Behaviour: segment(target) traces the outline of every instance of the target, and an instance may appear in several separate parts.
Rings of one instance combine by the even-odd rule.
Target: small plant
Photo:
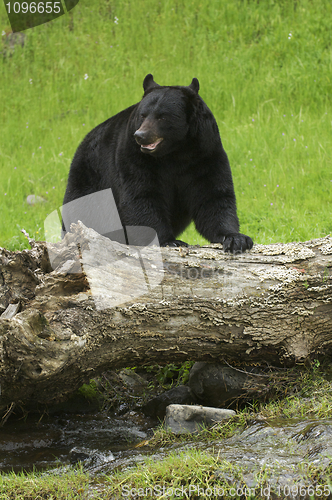
[[[78,389],[78,393],[82,396],[86,398],[88,400],[94,400],[100,398],[101,395],[99,390],[98,389],[97,384],[95,380],[91,379],[89,383],[90,384],[84,384]]]
[[[180,365],[176,365],[172,363],[161,367],[162,366],[157,365],[145,366],[144,368],[147,373],[154,373],[157,380],[163,387],[167,388],[188,383],[190,370],[194,363],[193,361],[187,361]]]
[[[329,271],[327,267],[324,269],[323,278],[323,283],[327,282],[329,279]]]

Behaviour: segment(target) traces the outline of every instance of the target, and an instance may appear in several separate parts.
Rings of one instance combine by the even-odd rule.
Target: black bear
[[[229,162],[221,141],[216,121],[212,113],[199,95],[199,82],[195,77],[189,86],[160,86],[154,80],[152,75],[148,73],[143,82],[144,94],[142,100],[112,117],[96,127],[88,134],[78,148],[71,165],[63,206],[63,235],[71,223],[80,220],[97,231],[117,241],[128,243],[126,227],[136,226],[136,234],[143,225],[156,231],[161,246],[179,246],[187,244],[176,239],[193,219],[199,233],[212,243],[221,241],[224,250],[236,253],[252,248],[253,243],[251,238],[240,233],[233,182]]]

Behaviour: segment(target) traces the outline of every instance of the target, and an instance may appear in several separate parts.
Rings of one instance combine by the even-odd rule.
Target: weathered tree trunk
[[[91,377],[109,369],[149,364],[200,360],[254,363],[290,364],[313,355],[330,355],[332,351],[332,237],[301,243],[255,245],[251,252],[235,256],[223,253],[221,245],[185,248],[131,247],[110,241],[78,223],[62,242],[48,247],[42,242],[33,242],[31,251],[12,252],[0,248],[0,378],[1,388],[0,411],[14,402],[51,403],[64,399]]]

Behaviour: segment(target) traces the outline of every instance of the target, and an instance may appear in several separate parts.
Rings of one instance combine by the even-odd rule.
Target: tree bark
[[[332,354],[332,237],[327,237],[300,243],[257,245],[248,253],[237,255],[225,254],[219,244],[185,248],[132,247],[113,242],[78,223],[62,242],[53,245],[29,240],[33,249],[15,253],[0,248],[0,381],[1,387],[0,412],[13,403],[54,403],[65,399],[83,383],[106,370],[148,364],[178,363],[188,360],[223,361],[247,364],[267,362],[276,365],[289,365],[313,356]]]

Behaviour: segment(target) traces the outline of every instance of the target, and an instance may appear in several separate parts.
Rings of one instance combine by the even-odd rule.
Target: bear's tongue
[[[144,145],[142,146],[146,149],[150,149],[150,150],[155,148],[158,143],[152,143],[154,144]]]
[[[159,139],[154,143],[149,144],[145,145],[147,144],[142,144],[142,147],[146,149],[152,150],[155,149],[158,144],[163,140],[161,139]]]

